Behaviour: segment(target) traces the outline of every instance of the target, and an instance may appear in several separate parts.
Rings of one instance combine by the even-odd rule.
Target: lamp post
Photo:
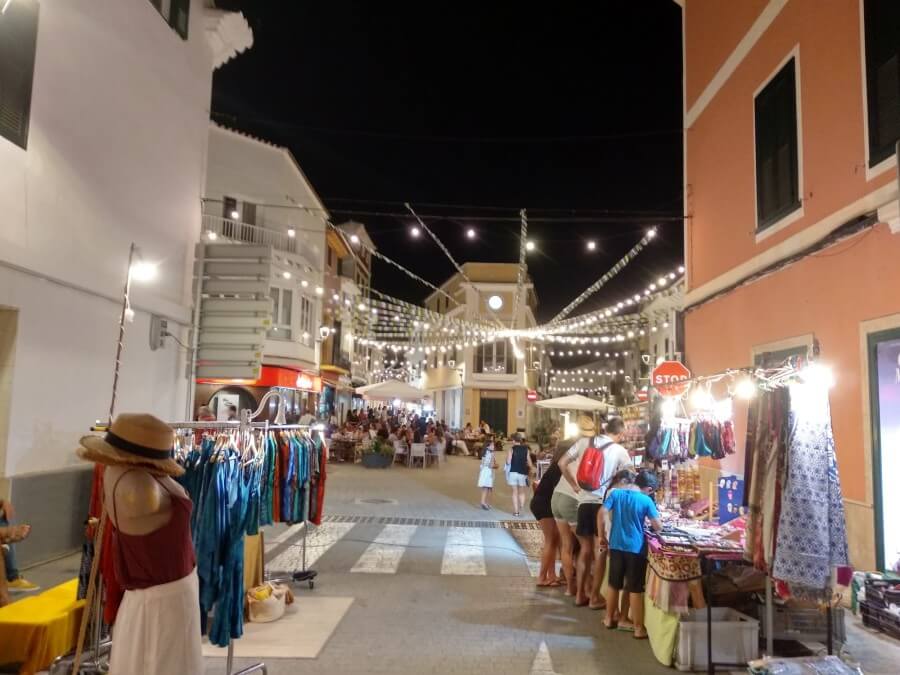
[[[130,297],[131,283],[134,278],[140,281],[150,281],[156,276],[156,266],[151,263],[142,260],[136,245],[132,242],[129,249],[128,264],[123,292],[122,307],[120,315],[119,329],[115,360],[113,385],[107,425],[111,426],[114,414],[120,370],[122,352],[124,347],[125,325],[130,313],[134,316],[130,306]]]

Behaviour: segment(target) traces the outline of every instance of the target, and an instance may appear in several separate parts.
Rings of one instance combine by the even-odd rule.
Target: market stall
[[[758,635],[766,637],[766,654],[773,655],[775,638],[822,641],[830,653],[843,639],[843,612],[835,607],[837,587],[849,584],[846,533],[828,401],[830,370],[795,358],[774,369],[739,369],[708,376],[656,382],[658,414],[650,422],[645,462],[656,468],[661,487],[656,496],[665,528],[648,538],[648,575],[645,602],[647,627],[653,652],[661,663],[687,669],[743,666],[757,657]],[[748,402],[743,476],[717,469],[718,462],[738,452],[733,421],[735,397]],[[803,626],[791,633],[786,625]]]

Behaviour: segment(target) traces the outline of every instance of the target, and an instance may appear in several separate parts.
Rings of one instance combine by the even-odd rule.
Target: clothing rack
[[[257,429],[266,431],[295,430],[309,430],[311,425],[291,424],[285,424],[285,399],[279,391],[270,391],[263,396],[257,409],[252,412],[248,409],[241,409],[239,421],[225,421],[205,422],[199,421],[167,422],[175,430],[208,430],[212,431],[233,430],[244,433]],[[260,662],[233,673],[234,645],[233,640],[229,639],[227,650],[225,675],[247,675],[257,671],[267,675],[268,671],[265,662]],[[253,420],[261,415],[269,401],[273,397],[277,398],[278,408],[274,424],[267,422],[254,422]],[[306,553],[306,532],[304,532],[303,545],[303,565],[305,569]],[[313,580],[317,574],[313,571],[309,580],[311,589]],[[311,571],[304,569],[302,573],[308,576]]]

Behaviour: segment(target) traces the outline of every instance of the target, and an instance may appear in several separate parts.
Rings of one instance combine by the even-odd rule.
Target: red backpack
[[[585,450],[578,468],[576,476],[576,481],[581,488],[590,491],[594,491],[600,488],[604,471],[605,457],[603,451],[614,443],[611,441],[599,448],[594,447],[593,443]]]

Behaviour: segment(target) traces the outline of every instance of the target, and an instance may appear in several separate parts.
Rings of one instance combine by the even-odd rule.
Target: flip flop
[[[617,629],[617,622],[609,623],[603,620],[603,624],[605,628],[609,630],[613,630]]]
[[[618,625],[617,630],[625,632],[634,632],[634,626],[630,624],[625,624],[627,625]]]
[[[634,639],[639,640],[644,640],[648,639],[648,635],[646,632],[639,635],[636,631],[633,636]]]
[[[574,604],[575,607],[585,607],[589,605],[589,601],[582,602],[580,603],[576,601]]]
[[[603,610],[606,608],[606,604],[596,605],[592,605],[588,604],[589,609],[596,611]]]

